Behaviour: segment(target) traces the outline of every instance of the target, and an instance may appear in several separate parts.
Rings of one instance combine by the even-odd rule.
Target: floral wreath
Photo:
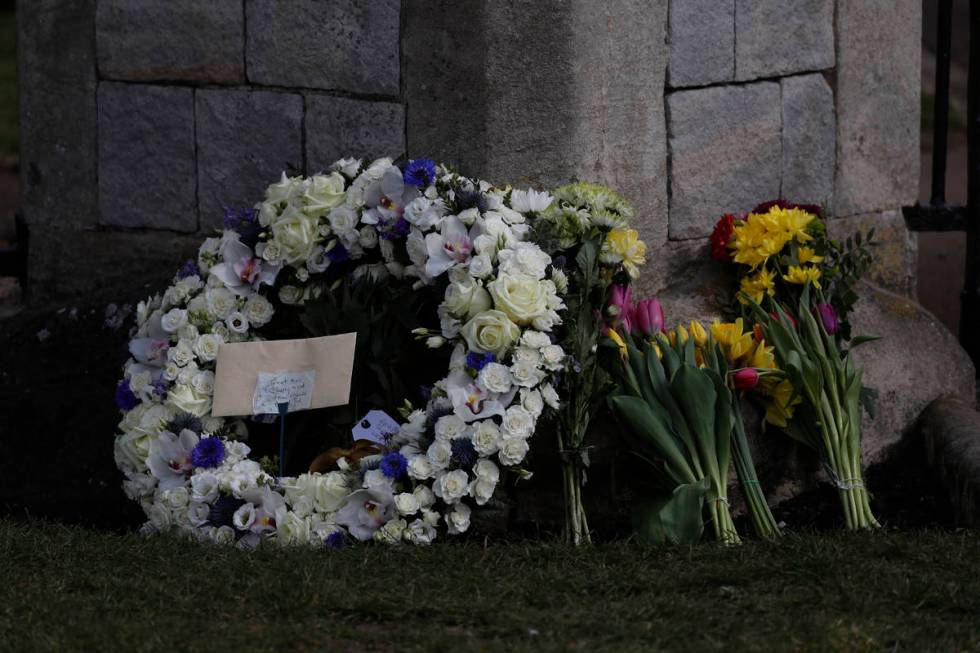
[[[469,529],[472,506],[488,503],[505,469],[528,475],[521,467],[542,411],[560,407],[554,379],[570,362],[552,333],[565,307],[566,274],[532,238],[534,221],[550,216],[551,232],[565,235],[588,228],[588,214],[544,192],[497,187],[459,175],[428,160],[413,160],[401,168],[385,157],[365,166],[360,160],[341,159],[326,173],[306,178],[285,176],[267,189],[264,201],[246,211],[227,210],[222,235],[205,239],[195,260],[187,260],[166,292],[140,303],[123,379],[116,389],[116,401],[123,413],[115,443],[115,461],[125,476],[124,489],[146,512],[145,532],[179,531],[200,540],[254,546],[262,540],[339,547],[352,540],[429,544],[442,528],[454,535]],[[404,408],[399,426],[382,447],[348,449],[331,471],[278,478],[250,456],[245,420],[211,417],[215,362],[222,343],[262,340],[281,306],[301,306],[323,292],[316,282],[333,264],[371,259],[356,271],[413,282],[417,288],[443,283],[446,291],[438,308],[439,330],[418,329],[416,335],[432,348],[451,351],[449,368],[422,409]],[[642,244],[632,230],[603,248],[603,262],[634,271],[643,258]]]

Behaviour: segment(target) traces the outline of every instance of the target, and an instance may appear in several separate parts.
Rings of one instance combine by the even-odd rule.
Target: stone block
[[[918,423],[918,429],[927,463],[932,469],[932,476],[939,481],[953,505],[959,525],[973,527],[980,525],[980,419],[975,402],[949,397],[943,397],[931,403],[923,413]]]
[[[805,71],[828,69],[834,67],[834,0],[736,0],[735,17],[735,79],[748,80],[764,77],[772,77]]]
[[[669,46],[668,84],[672,87],[697,86],[734,80],[735,70],[735,0],[671,0],[669,11],[668,40]]]
[[[239,207],[251,206],[263,198],[266,187],[277,180],[284,170],[290,175],[303,172],[302,129],[303,98],[299,94],[263,91],[208,89],[196,91],[196,106],[198,161],[198,194],[201,229],[207,229],[221,223],[224,206]]]
[[[781,108],[779,83],[760,82],[746,85],[714,87],[676,92],[667,95],[668,137],[670,153],[670,197],[669,238],[678,240],[707,237],[721,213],[748,211],[759,202],[778,197],[780,191],[781,159]]]
[[[99,203],[101,224],[109,226],[197,231],[196,179],[193,89],[179,87],[104,82],[99,85]]]
[[[835,214],[840,215],[857,214],[909,205],[915,202],[918,192],[919,165],[921,22],[922,3],[915,0],[899,0],[891,3],[869,2],[840,2],[837,11],[837,58],[836,81],[837,133],[837,161],[835,191]]]
[[[871,251],[874,256],[874,261],[866,276],[873,283],[889,290],[909,296],[914,296],[916,289],[917,245],[916,235],[908,230],[901,211],[896,210],[877,213],[865,214],[830,220],[827,224],[829,235],[842,242],[859,231],[863,235],[873,228],[875,233]]]
[[[666,174],[662,97],[666,59],[666,0],[605,3],[553,0],[519,4],[462,3],[442,0],[431,3],[406,3],[404,44],[405,80],[409,153],[456,164],[461,172],[523,187],[549,187],[580,178],[615,185],[636,205],[638,226],[651,243],[665,240]]]
[[[780,81],[782,93],[782,197],[798,202],[832,206],[835,160],[835,139],[836,135],[833,93],[821,74],[786,77]]]
[[[238,83],[244,80],[244,13],[241,0],[170,0],[163,2],[140,0],[102,0],[98,3],[96,32],[99,70],[104,78],[135,81],[162,80],[194,81],[208,83]]]
[[[312,174],[327,169],[331,163],[342,157],[355,157],[369,160],[383,156],[396,158],[405,152],[405,118],[403,105],[397,103],[354,99],[322,95],[307,95],[306,100],[305,129],[306,137],[307,171]]]
[[[23,195],[21,208],[33,235],[47,228],[58,235],[57,239],[33,238],[29,260],[29,275],[33,297],[40,300],[57,294],[71,272],[58,273],[62,262],[79,260],[83,252],[73,244],[73,236],[81,229],[94,226],[98,218],[97,173],[97,127],[94,1],[37,0],[18,3],[16,15],[18,27],[18,65],[20,117],[20,161]]]
[[[278,0],[246,0],[248,80],[256,83],[279,86],[291,86],[397,96],[400,82],[400,2],[396,0],[340,0],[328,2],[317,0],[293,0],[286,9]]]

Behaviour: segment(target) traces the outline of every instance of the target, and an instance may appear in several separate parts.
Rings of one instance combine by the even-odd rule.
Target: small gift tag
[[[398,433],[400,427],[398,423],[383,411],[379,410],[372,410],[359,421],[352,430],[353,440],[368,440],[380,444],[385,444],[385,435],[389,436]]]
[[[296,371],[262,372],[257,373],[257,380],[253,400],[253,414],[276,414],[281,412],[278,404],[288,404],[288,411],[291,412],[308,409],[310,406],[317,373],[313,370]]]

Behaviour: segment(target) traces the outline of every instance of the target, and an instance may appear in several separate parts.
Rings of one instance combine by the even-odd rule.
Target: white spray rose
[[[514,466],[520,464],[524,459],[529,449],[528,440],[522,437],[506,437],[501,439],[498,454],[498,458],[501,463],[506,466]]]
[[[453,506],[451,511],[447,512],[445,516],[445,520],[448,526],[448,532],[451,534],[459,534],[465,532],[470,527],[470,521],[471,509],[463,503],[458,503]]]
[[[396,509],[400,515],[407,516],[415,514],[420,510],[421,506],[417,496],[412,493],[400,493],[395,496],[394,503]]]
[[[490,420],[485,420],[476,424],[472,436],[471,440],[477,453],[483,456],[488,456],[497,452],[500,438],[500,432],[498,427],[494,421]]]
[[[206,334],[198,337],[193,347],[194,352],[198,359],[203,362],[209,362],[215,360],[217,357],[219,347],[223,344],[223,338],[215,334]]]
[[[448,504],[456,503],[460,499],[468,494],[469,488],[469,479],[467,473],[463,470],[454,470],[441,475],[437,478],[433,488],[434,494]]]
[[[257,327],[261,327],[270,321],[274,313],[274,306],[263,295],[255,294],[246,301],[243,312],[249,323]]]
[[[164,330],[169,333],[175,333],[188,322],[188,314],[185,309],[173,308],[161,317],[161,325]]]

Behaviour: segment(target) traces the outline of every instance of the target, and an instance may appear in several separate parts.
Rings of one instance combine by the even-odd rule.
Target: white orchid
[[[251,248],[236,239],[227,241],[222,248],[222,254],[223,262],[211,267],[210,274],[221,281],[226,287],[239,296],[249,296],[262,284],[273,285],[278,274],[280,266],[272,264],[256,256]]]

